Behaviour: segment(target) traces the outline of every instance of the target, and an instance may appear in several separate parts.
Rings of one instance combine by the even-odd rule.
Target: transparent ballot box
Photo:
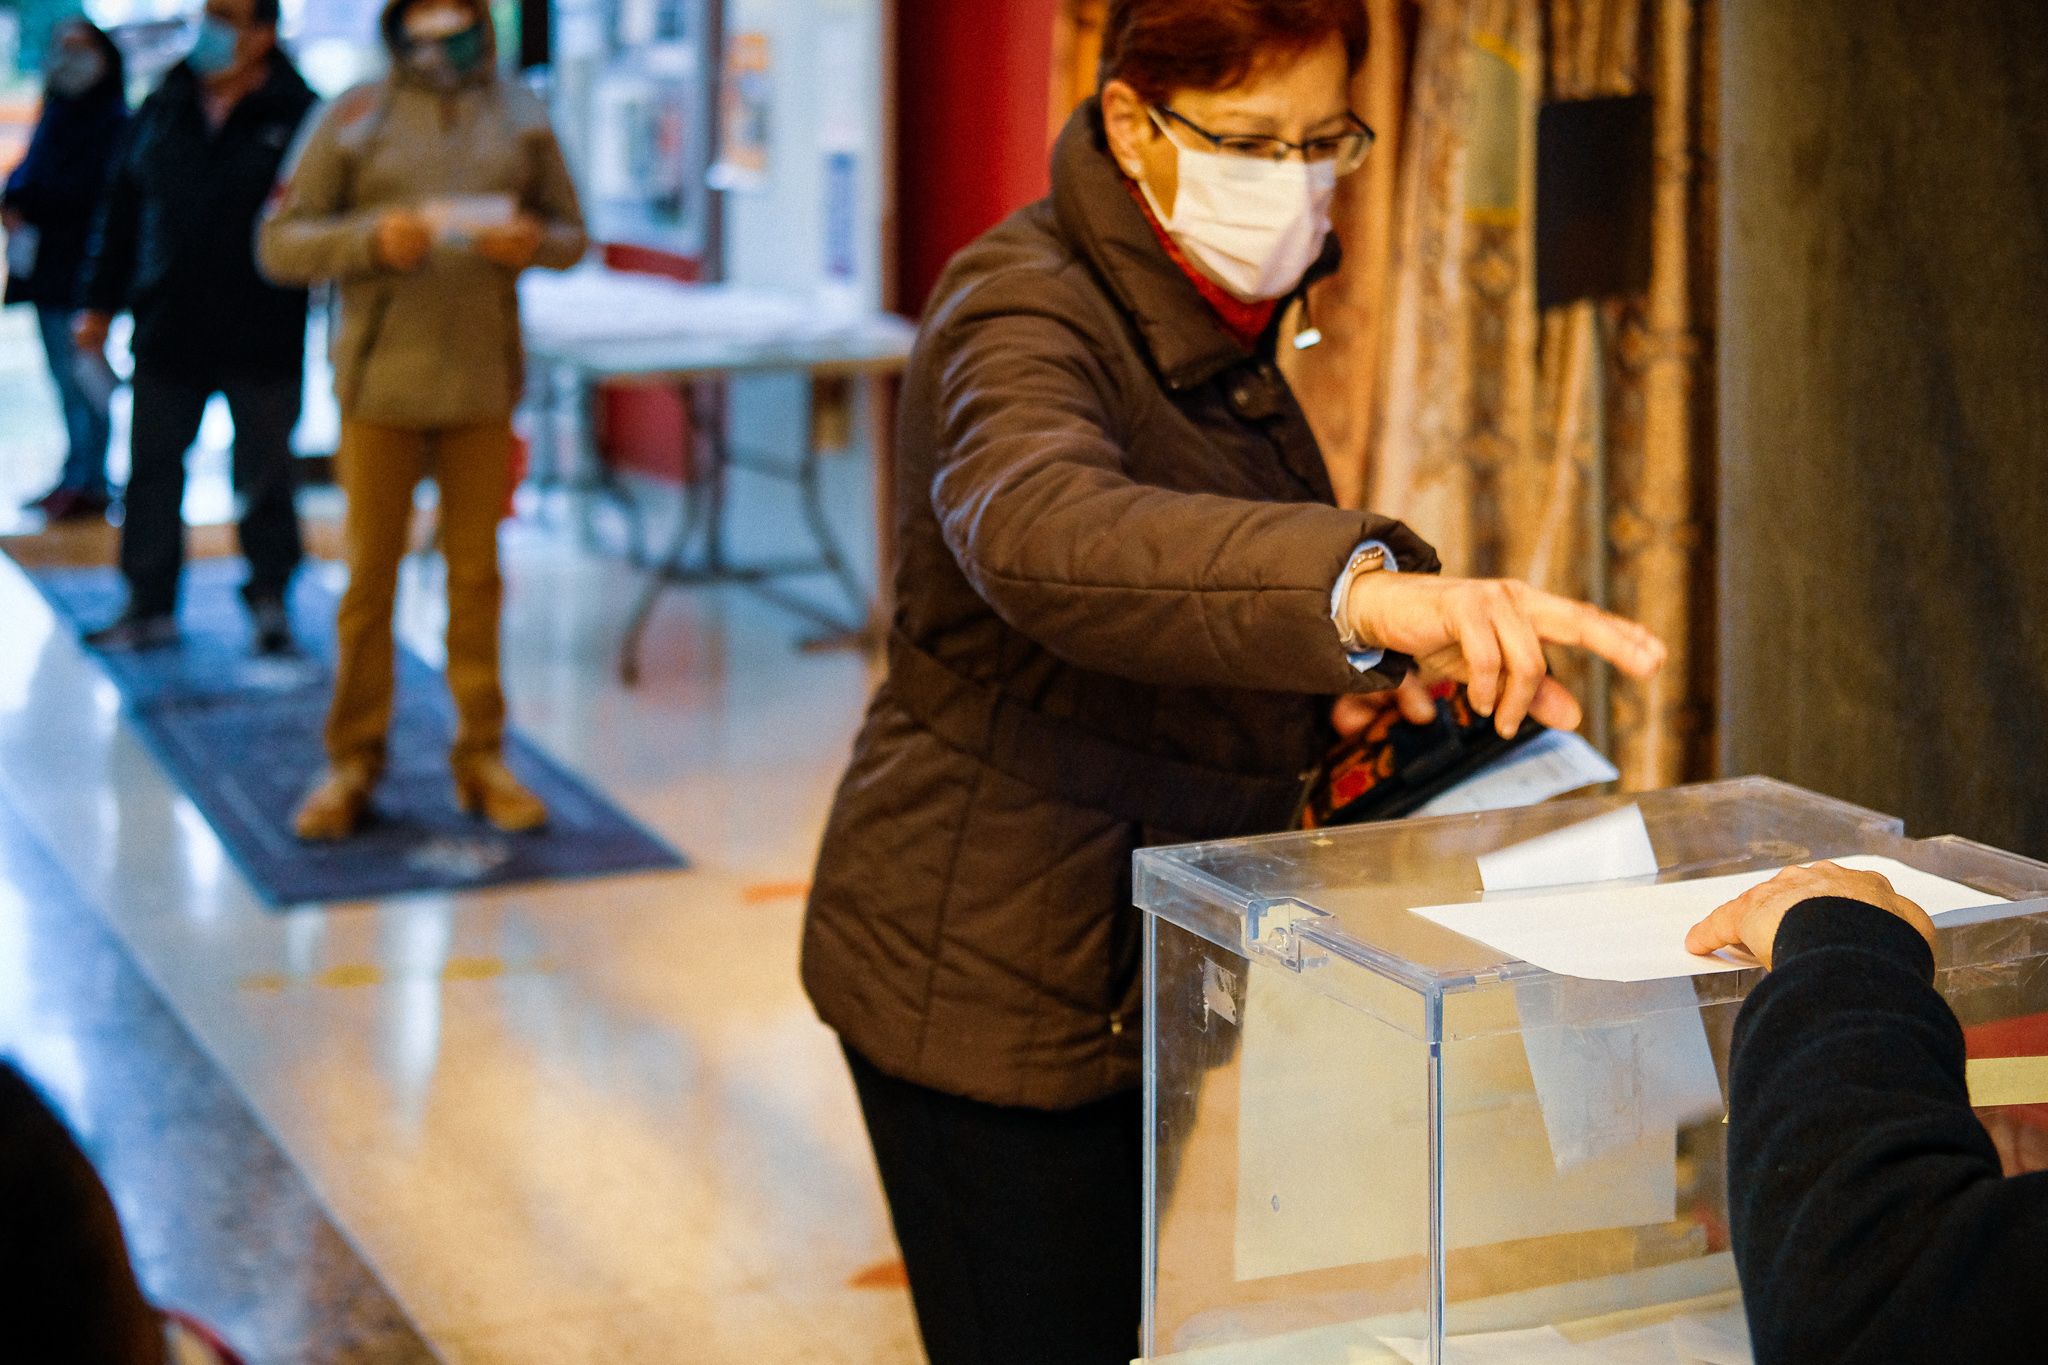
[[[1903,864],[1891,875],[1940,878],[1953,895],[1940,924],[1939,986],[1965,1024],[1973,1058],[2048,1055],[2048,866],[1959,839],[1908,840],[1899,821],[1772,781],[1748,779],[1657,793],[1143,851],[1136,860],[1136,900],[1145,913],[1147,1148],[1144,1359],[1150,1365],[1456,1365],[1468,1361],[1749,1361],[1729,1240],[1725,1172],[1728,1043],[1740,1003],[1762,975],[1755,967],[1634,981],[1548,971],[1425,917],[1447,907],[1494,911],[1536,894],[1565,907],[1620,895],[1678,903],[1719,889],[1679,884],[1860,855]],[[2048,1105],[1980,1110],[2006,1154],[2048,1148]],[[1578,838],[1586,829],[1634,843],[1636,866]]]

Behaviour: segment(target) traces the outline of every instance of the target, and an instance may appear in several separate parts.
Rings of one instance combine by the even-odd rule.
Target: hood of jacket
[[[266,72],[264,82],[241,101],[237,108],[268,116],[290,115],[294,123],[318,99],[283,47],[273,47],[265,59]],[[157,94],[164,100],[198,105],[204,88],[204,81],[183,59],[165,73]]]

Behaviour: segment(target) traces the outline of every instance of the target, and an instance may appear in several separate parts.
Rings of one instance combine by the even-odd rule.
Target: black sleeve
[[[119,142],[89,238],[82,279],[83,306],[89,311],[111,314],[123,311],[129,306],[129,292],[134,273],[140,221],[140,193],[135,174],[135,157],[144,115],[138,115]]]
[[[2048,1360],[2048,1173],[2002,1179],[1996,1150],[1969,1104],[1961,1027],[1934,988],[1932,953],[1914,929],[1875,907],[1841,899],[1818,899],[1795,908],[1780,927],[1774,969],[1747,1000],[1736,1025],[1731,1066],[1730,1206],[1734,1247],[1759,1365],[2000,1365]]]
[[[89,219],[106,182],[112,156],[119,144],[120,132],[118,125],[81,131],[62,143],[41,137],[40,129],[29,154],[10,177],[1,198],[7,207],[23,214],[26,219],[37,224],[76,217]]]

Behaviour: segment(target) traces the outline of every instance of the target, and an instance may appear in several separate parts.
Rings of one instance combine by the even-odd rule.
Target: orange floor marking
[[[849,1288],[861,1290],[891,1290],[908,1288],[907,1269],[901,1260],[875,1264],[857,1273],[849,1282]]]
[[[807,882],[770,882],[750,885],[742,889],[742,899],[745,904],[756,905],[787,899],[802,899],[808,895],[811,885]]]

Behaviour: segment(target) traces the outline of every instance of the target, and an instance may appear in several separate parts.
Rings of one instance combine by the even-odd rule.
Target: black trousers
[[[1142,1106],[1136,1091],[1065,1113],[1003,1108],[956,1097],[888,1077],[850,1049],[846,1050],[904,1259],[922,1337],[932,1365],[1128,1365],[1137,1355],[1142,1253]]]
[[[234,426],[232,477],[240,507],[239,538],[250,572],[246,593],[251,598],[282,596],[303,554],[294,498],[294,471],[290,437],[300,415],[303,385],[299,379],[226,379],[216,385],[167,373],[140,360],[134,376],[130,474],[124,497],[121,566],[129,588],[130,609],[141,614],[168,614],[176,609],[185,553],[183,510],[187,453],[197,437],[207,403],[216,391],[226,396]]]

